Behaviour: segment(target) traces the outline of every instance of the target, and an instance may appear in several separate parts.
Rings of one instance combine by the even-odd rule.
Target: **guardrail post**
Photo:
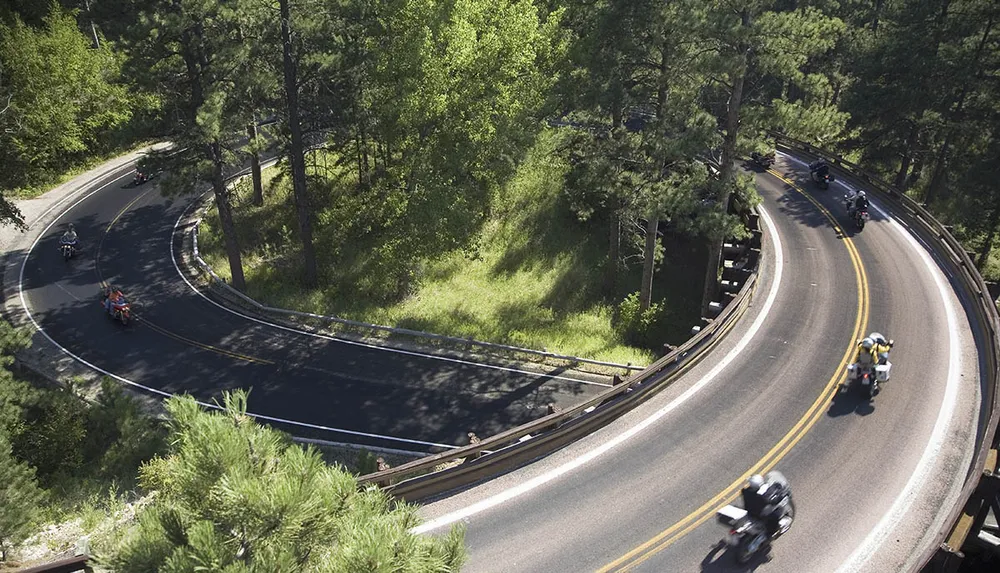
[[[474,445],[479,444],[481,441],[479,437],[473,432],[468,432],[469,444]],[[478,451],[469,456],[469,459],[473,460],[477,459],[482,456],[482,452]]]

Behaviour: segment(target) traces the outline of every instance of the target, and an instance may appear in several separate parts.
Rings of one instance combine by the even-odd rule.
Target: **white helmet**
[[[864,349],[869,350],[873,347],[874,343],[873,339],[869,337],[866,337],[866,338],[862,340],[861,344]]]
[[[748,485],[753,491],[759,490],[760,487],[764,485],[764,478],[759,474],[754,474],[749,477],[748,481]]]
[[[857,196],[860,197],[864,197],[866,196],[866,192],[863,190],[859,190]]]

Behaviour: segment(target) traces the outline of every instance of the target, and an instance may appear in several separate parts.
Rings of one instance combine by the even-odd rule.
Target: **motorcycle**
[[[771,471],[764,477],[769,497],[774,501],[774,511],[779,513],[779,526],[773,536],[768,535],[766,524],[750,515],[745,509],[730,504],[717,511],[717,522],[729,530],[724,540],[725,544],[734,548],[737,561],[741,564],[746,564],[772,541],[789,530],[795,517],[795,506],[792,499],[790,486],[784,476],[779,471]]]
[[[67,261],[75,255],[76,251],[76,242],[62,242],[61,240],[59,247],[61,253],[65,261]]]
[[[148,181],[149,179],[149,174],[141,172],[142,171],[137,170],[134,176],[134,186],[138,186]]]
[[[863,366],[857,363],[848,366],[848,372],[852,376],[867,390],[870,398],[874,398],[880,391],[882,385],[890,379],[891,363],[887,360],[883,359],[877,364],[867,366]]]
[[[811,172],[812,180],[817,183],[818,187],[825,190],[829,188],[829,184],[835,179],[831,174],[827,173],[822,176],[818,175],[816,171]]]
[[[751,153],[751,161],[758,166],[764,169],[768,169],[775,163],[775,154],[773,151],[765,154],[762,154],[755,151]]]
[[[866,223],[870,218],[867,208],[862,208],[856,210],[854,214],[855,223],[859,231],[864,229]]]
[[[130,304],[123,296],[119,303],[111,302],[109,315],[112,319],[120,321],[123,326],[126,326],[130,320]],[[107,309],[108,303],[108,297],[105,295],[102,305]]]

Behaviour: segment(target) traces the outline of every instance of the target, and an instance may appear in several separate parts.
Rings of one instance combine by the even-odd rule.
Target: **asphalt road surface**
[[[561,406],[576,403],[608,387],[609,379],[556,370],[540,373],[512,364],[485,363],[417,352],[404,352],[280,329],[241,318],[204,299],[183,280],[174,263],[181,241],[172,239],[177,221],[196,198],[192,195],[171,198],[162,196],[155,180],[135,188],[130,175],[85,194],[48,228],[27,255],[22,275],[23,298],[34,320],[55,342],[96,367],[158,391],[190,394],[207,403],[219,398],[224,390],[251,387],[249,410],[256,414],[323,427],[285,426],[299,435],[413,451],[468,443],[467,432],[485,437],[544,415],[549,402]],[[137,320],[124,328],[102,312],[100,290],[101,280],[120,286],[132,303]],[[84,252],[65,263],[56,247],[68,222],[75,223]]]
[[[664,392],[610,426],[545,459],[484,484],[425,506],[421,511],[428,522],[417,531],[439,534],[454,522],[466,523],[470,572],[690,571],[889,572],[908,566],[942,524],[938,508],[955,502],[970,461],[979,418],[980,384],[978,354],[967,317],[952,285],[927,252],[873,200],[872,219],[861,233],[854,230],[844,211],[842,181],[825,191],[815,189],[801,160],[781,155],[774,174],[756,174],[771,237],[753,307],[710,357]],[[719,544],[726,531],[715,522],[714,511],[735,497],[750,472],[778,468],[790,481],[798,512],[791,530],[776,541],[769,556],[738,567],[732,553]],[[894,339],[892,378],[872,402],[857,388],[841,384],[857,339],[875,329]]]

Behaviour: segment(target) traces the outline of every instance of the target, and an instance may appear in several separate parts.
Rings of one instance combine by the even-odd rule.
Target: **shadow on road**
[[[769,549],[760,552],[746,564],[740,564],[736,558],[735,551],[721,541],[715,545],[701,562],[700,571],[704,573],[743,573],[755,571],[760,566],[770,561]]]
[[[834,396],[833,400],[829,409],[827,415],[831,417],[838,417],[854,413],[861,416],[866,416],[872,414],[875,410],[873,402],[869,397],[867,391],[853,383],[848,383],[846,386],[842,385]]]

